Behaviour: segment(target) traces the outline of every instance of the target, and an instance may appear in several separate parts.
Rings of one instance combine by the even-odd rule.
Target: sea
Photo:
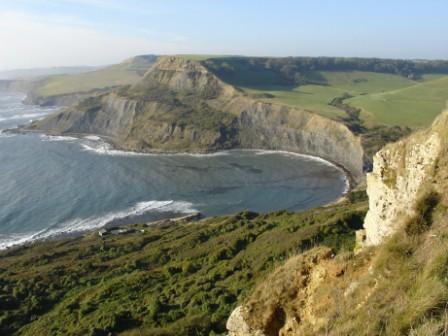
[[[282,209],[296,211],[324,205],[337,200],[347,189],[346,176],[341,169],[321,159],[287,152],[256,150],[235,150],[219,152],[212,154],[141,154],[115,150],[96,135],[88,135],[82,138],[51,136],[39,134],[12,134],[4,131],[43,117],[57,109],[22,104],[24,94],[12,92],[0,92],[0,249],[41,239],[52,238],[67,234],[75,234],[109,225],[147,222],[199,212],[205,216],[225,215],[247,210],[264,213]]]

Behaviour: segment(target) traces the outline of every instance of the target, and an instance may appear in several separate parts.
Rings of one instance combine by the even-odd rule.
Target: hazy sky
[[[0,69],[26,68],[68,65],[97,65],[114,63],[133,55],[153,53],[158,54],[191,53],[286,56],[346,56],[408,58],[448,58],[448,0],[226,0],[12,0],[0,0]]]

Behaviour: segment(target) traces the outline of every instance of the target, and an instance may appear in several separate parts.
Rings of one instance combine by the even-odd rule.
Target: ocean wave
[[[1,117],[0,118],[0,122],[25,119],[39,118],[43,117],[47,115],[47,113],[28,113],[26,114],[16,114],[11,116]]]
[[[1,130],[0,128],[0,138],[8,138],[16,136],[18,134],[8,133],[10,132],[5,132],[5,130]]]
[[[95,141],[101,141],[101,138],[99,136],[93,135],[87,135],[89,136],[84,136],[83,139]]]
[[[342,170],[339,166],[323,158],[311,155],[292,152],[280,150],[247,150],[254,152],[256,156],[257,155],[266,155],[279,154],[284,156],[295,157],[299,157],[310,161],[314,161],[322,163],[328,166],[334,167],[340,170]]]
[[[67,136],[58,136],[44,135],[40,135],[41,140],[46,142],[50,142],[69,141],[74,141],[78,140],[78,138]]]
[[[27,243],[36,239],[39,235],[45,231],[46,230],[41,230],[41,231],[34,233],[16,234],[5,236],[7,235],[1,234],[0,237],[0,250],[2,250],[6,249],[10,247],[21,245]]]
[[[346,171],[338,165],[323,158],[311,155],[297,153],[293,152],[278,150],[250,150],[243,150],[246,151],[251,151],[258,155],[266,155],[279,154],[284,156],[295,157],[299,157],[310,161],[319,162],[323,164],[336,169],[342,173],[345,185],[343,193],[344,195],[350,191],[350,181]]]
[[[131,207],[121,211],[111,212],[99,217],[77,218],[34,233],[29,233],[21,235],[16,235],[5,238],[0,237],[0,250],[10,247],[27,243],[37,240],[46,239],[65,234],[69,234],[80,233],[102,227],[115,221],[142,216],[151,212],[169,212],[187,214],[197,212],[192,203],[184,201],[176,201],[172,200],[164,201],[157,201],[153,200],[137,203]]]
[[[229,151],[223,151],[211,153],[190,153],[186,152],[170,153],[151,153],[137,152],[121,150],[114,149],[111,145],[99,138],[99,140],[93,139],[94,135],[82,138],[89,141],[82,142],[81,145],[84,151],[92,152],[100,155],[121,156],[185,156],[201,158],[229,155]]]

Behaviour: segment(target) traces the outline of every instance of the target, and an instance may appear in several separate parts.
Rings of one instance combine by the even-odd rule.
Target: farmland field
[[[419,81],[409,79],[398,75],[356,71],[348,72],[319,72],[318,80],[313,84],[294,86],[285,86],[259,85],[242,87],[246,92],[262,100],[290,105],[303,108],[323,115],[328,117],[337,119],[345,116],[345,112],[330,104],[333,99],[348,94],[354,97],[344,101],[350,105],[362,109],[361,118],[369,125],[381,124],[406,126],[417,128],[429,125],[434,118],[445,106],[448,96],[448,76],[436,75],[423,76]]]
[[[429,125],[436,116],[446,107],[446,103],[448,99],[448,75],[437,79],[432,78],[425,81],[406,88],[361,96],[356,97],[348,100],[349,104],[360,108],[366,113],[372,116],[378,123],[390,125],[405,125],[414,128],[424,127]]]

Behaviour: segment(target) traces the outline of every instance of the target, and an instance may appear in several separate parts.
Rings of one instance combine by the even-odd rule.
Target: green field
[[[46,79],[44,83],[38,87],[37,94],[44,97],[81,92],[88,92],[92,90],[104,89],[106,88],[133,84],[140,79],[154,61],[152,57],[138,56],[121,63],[106,67],[102,69],[75,75],[67,75],[53,76]]]
[[[429,125],[437,114],[444,108],[448,97],[448,76],[436,75],[425,76],[419,81],[412,80],[398,75],[354,71],[348,72],[330,72],[320,72],[315,84],[292,86],[255,85],[241,87],[248,93],[264,101],[280,103],[298,107],[313,111],[331,118],[337,119],[345,116],[345,112],[329,104],[334,98],[342,96],[346,93],[355,97],[344,101],[351,105],[362,109],[361,117],[368,126],[378,124],[408,126],[413,128]]]
[[[423,82],[407,87],[400,89],[366,95],[353,98],[347,101],[350,105],[358,107],[371,116],[376,122],[388,125],[405,125],[414,128],[418,128],[428,126],[432,121],[446,106],[448,99],[448,75],[440,78],[431,77]]]
[[[300,86],[291,87],[281,86],[275,86],[247,87],[243,88],[246,92],[259,99],[265,101],[285,104],[316,112],[331,118],[343,117],[345,116],[345,112],[328,104],[334,99],[334,98],[344,94],[345,90],[334,87],[318,85],[304,85]],[[266,95],[272,95],[272,97],[265,97]]]

